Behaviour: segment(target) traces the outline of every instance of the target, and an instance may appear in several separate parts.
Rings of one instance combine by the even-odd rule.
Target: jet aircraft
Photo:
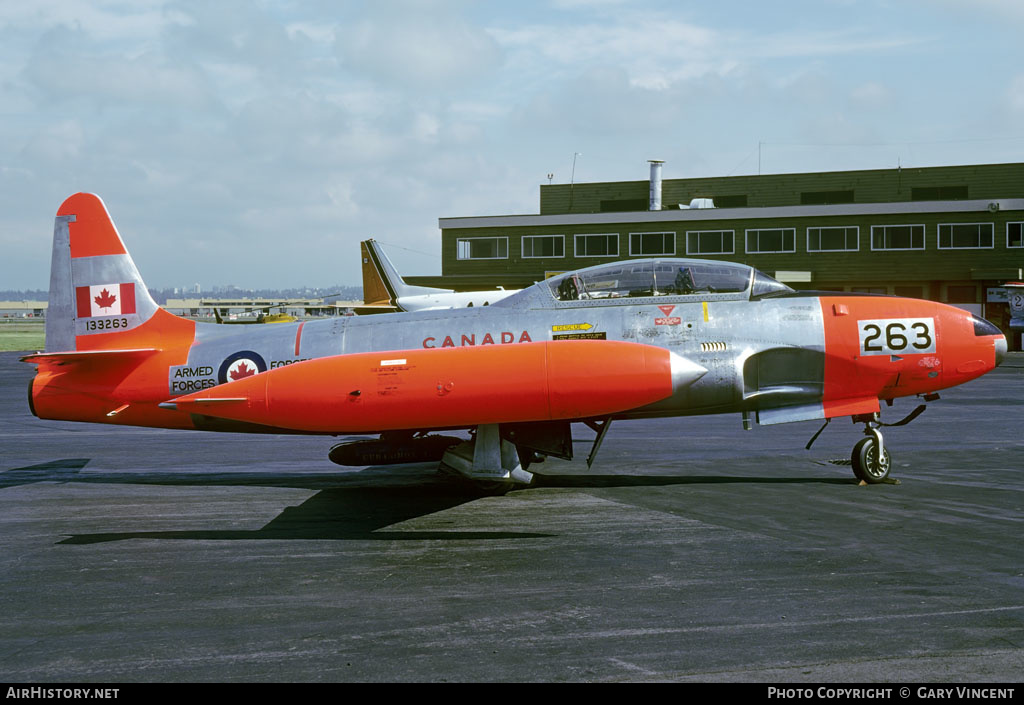
[[[548,456],[572,458],[572,423],[583,422],[597,433],[588,461],[592,462],[613,420],[726,413],[742,415],[745,426],[848,416],[864,426],[865,437],[852,450],[853,472],[867,484],[887,478],[893,457],[879,429],[909,422],[924,406],[896,424],[881,423],[881,403],[914,396],[933,402],[939,390],[973,380],[1001,363],[1007,342],[998,329],[980,317],[940,303],[898,297],[797,292],[749,266],[701,259],[627,260],[571,272],[534,285],[489,306],[241,327],[199,323],[176,317],[155,304],[99,197],[77,193],[60,205],[55,222],[45,351],[22,358],[38,367],[29,389],[30,408],[39,418],[198,430],[339,435],[381,433],[380,439],[340,443],[329,451],[334,462],[359,465],[432,459],[474,481],[507,487],[531,482],[530,464]],[[468,430],[472,439],[426,434],[436,430]]]
[[[359,315],[401,311],[406,312],[480,306],[486,306],[514,294],[519,290],[496,289],[470,292],[457,292],[446,289],[416,286],[407,284],[376,241],[372,238],[360,243],[361,251],[364,305],[354,310]]]

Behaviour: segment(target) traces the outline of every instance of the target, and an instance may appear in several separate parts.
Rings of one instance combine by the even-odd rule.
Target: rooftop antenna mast
[[[571,212],[573,204],[574,188],[574,176],[577,157],[582,156],[582,153],[574,152],[573,160],[570,183],[570,188],[569,211]]]

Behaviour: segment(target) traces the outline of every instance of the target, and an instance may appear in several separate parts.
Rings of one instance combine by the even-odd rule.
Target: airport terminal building
[[[1004,283],[1024,279],[1024,163],[678,179],[661,179],[662,163],[652,160],[649,180],[616,182],[540,185],[540,214],[442,218],[442,276],[409,278],[420,284],[467,290],[495,287],[520,288],[556,273],[624,259],[655,257],[692,257],[727,260],[751,265],[797,289],[834,290],[910,296],[955,304],[986,317],[1008,332],[1010,319]]]

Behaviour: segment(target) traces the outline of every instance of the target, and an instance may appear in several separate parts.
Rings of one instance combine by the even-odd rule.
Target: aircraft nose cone
[[[1000,336],[995,342],[995,362],[996,366],[1000,365],[1004,359],[1007,352],[1007,342],[1005,336]]]

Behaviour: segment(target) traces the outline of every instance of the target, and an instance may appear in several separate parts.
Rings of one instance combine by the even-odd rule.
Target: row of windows
[[[989,223],[938,224],[938,249],[993,249],[995,224]],[[925,225],[881,225],[870,227],[870,249],[876,251],[925,249]],[[806,232],[806,252],[843,252],[860,250],[860,226],[843,227],[807,227]],[[752,254],[796,252],[796,228],[764,228],[745,230],[745,252]],[[686,255],[735,254],[735,230],[730,230],[686,231]],[[508,259],[508,237],[477,237],[457,239],[457,259]],[[676,254],[676,232],[645,232],[629,234],[629,256],[663,256]],[[603,233],[599,234],[578,234],[574,236],[575,257],[619,257],[619,233]],[[540,235],[522,237],[522,258],[560,258],[565,256],[564,235]],[[1006,248],[1024,248],[1024,222],[1007,223]]]
[[[968,185],[949,185],[947,186],[913,187],[910,201],[964,200],[968,199]],[[800,193],[800,205],[811,205],[847,204],[856,202],[854,190],[808,191]],[[600,201],[600,212],[646,211],[650,201],[646,198],[637,198],[635,199],[606,199]],[[683,199],[685,203],[695,197],[710,197],[717,208],[736,208],[748,206],[748,194],[718,195],[697,192]]]

